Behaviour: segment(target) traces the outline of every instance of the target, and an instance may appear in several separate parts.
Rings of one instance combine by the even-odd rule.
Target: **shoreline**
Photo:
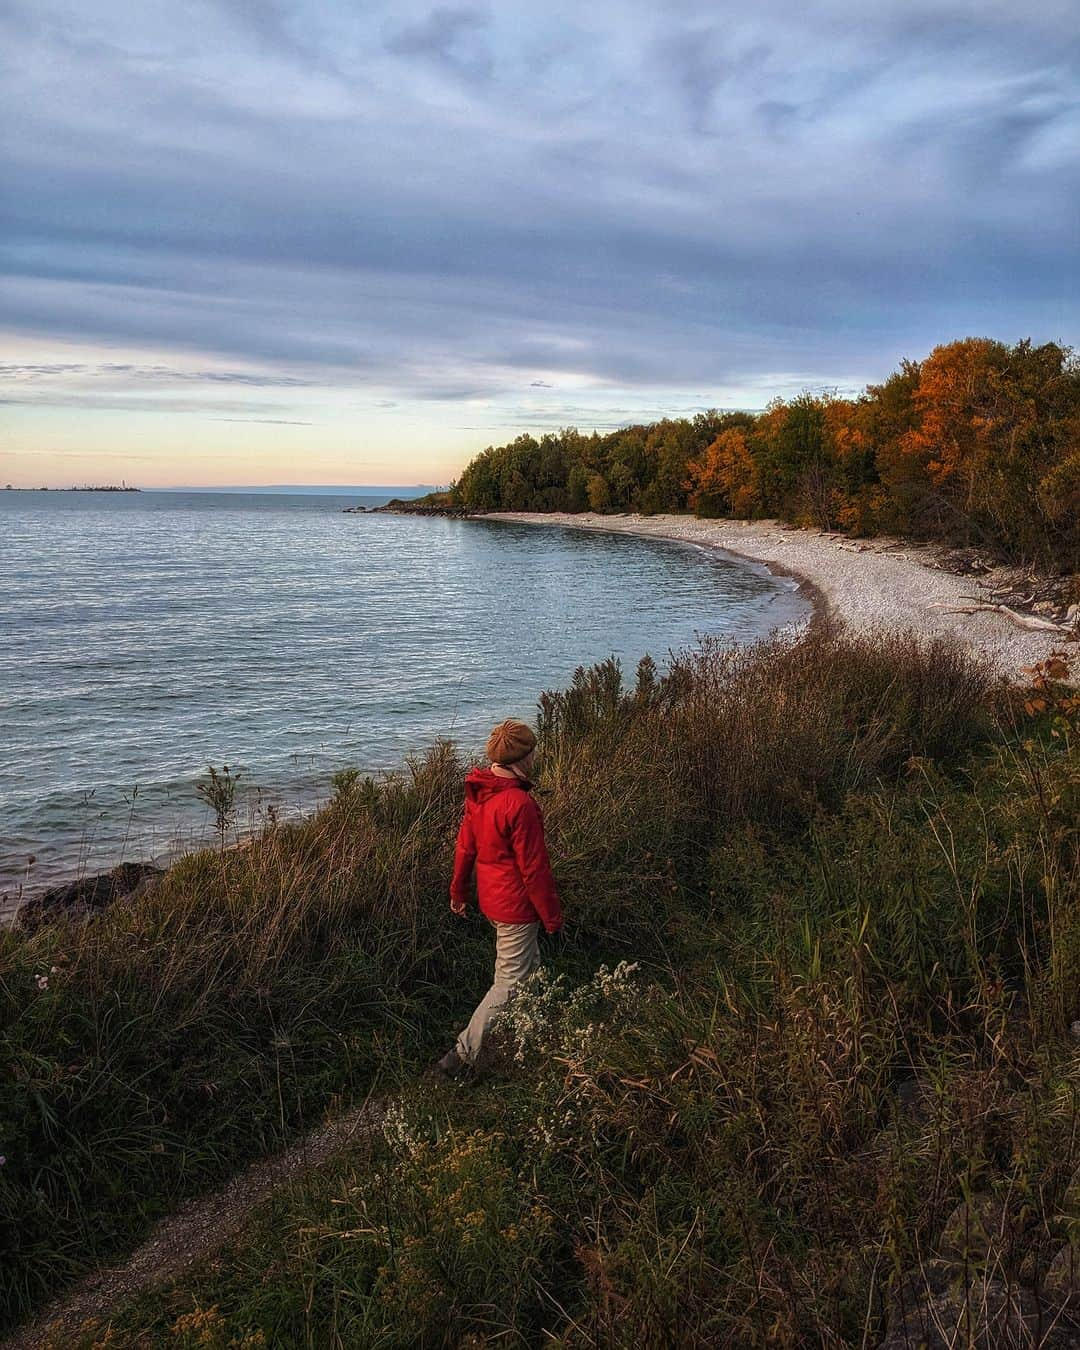
[[[807,623],[808,627],[815,627],[837,617],[827,594],[811,577],[802,572],[775,561],[756,557],[733,549],[728,546],[669,533],[662,533],[624,528],[612,532],[637,535],[637,537],[663,539],[669,542],[707,548],[740,562],[747,562],[763,567],[770,575],[791,580],[796,583],[794,590],[806,599],[810,607],[810,614]]]
[[[814,624],[834,618],[855,632],[910,631],[921,637],[952,637],[989,656],[999,674],[1015,682],[1032,666],[1069,644],[1074,650],[1079,631],[1069,633],[1051,625],[1041,630],[1021,627],[1005,612],[971,606],[988,605],[1005,582],[1014,584],[1018,568],[994,567],[981,576],[959,574],[942,568],[934,546],[885,536],[859,541],[838,533],[786,526],[775,520],[746,521],[675,515],[599,515],[595,513],[490,512],[474,518],[507,523],[605,531],[707,546],[743,561],[765,565],[771,573],[792,578],[811,604]]]

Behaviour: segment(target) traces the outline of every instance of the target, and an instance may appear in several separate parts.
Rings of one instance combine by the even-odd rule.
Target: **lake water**
[[[629,674],[646,650],[659,661],[707,632],[745,642],[807,615],[809,608],[787,580],[702,548],[619,535],[492,522],[342,513],[343,506],[376,498],[310,495],[29,493],[0,491],[0,908],[51,883],[131,859],[159,857],[208,838],[209,820],[195,788],[209,763],[241,772],[242,822],[253,825],[271,802],[284,812],[308,808],[329,793],[330,776],[338,767],[392,768],[439,736],[452,736],[470,751],[480,748],[491,721],[507,716],[533,717],[537,694],[566,683],[576,667],[616,654]]]

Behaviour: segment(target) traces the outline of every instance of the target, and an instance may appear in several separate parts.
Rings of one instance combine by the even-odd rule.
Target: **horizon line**
[[[143,486],[127,483],[122,486],[103,483],[99,484],[73,484],[61,486],[52,486],[44,484],[20,486],[4,484],[0,491],[91,491],[232,492],[287,491],[309,492],[324,491],[357,492],[375,492],[379,494],[395,491],[439,491],[441,485],[432,483],[390,484],[369,483],[363,484],[280,483],[256,484],[179,484]]]

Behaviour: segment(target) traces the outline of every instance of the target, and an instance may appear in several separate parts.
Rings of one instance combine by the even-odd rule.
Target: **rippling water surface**
[[[353,498],[279,495],[0,493],[0,890],[9,908],[18,892],[133,858],[162,855],[206,837],[207,818],[194,787],[210,762],[241,771],[244,821],[253,822],[270,801],[287,810],[308,806],[327,793],[330,774],[340,766],[393,767],[440,735],[475,749],[493,718],[532,715],[539,691],[565,683],[575,668],[615,653],[629,671],[646,649],[659,660],[706,632],[748,641],[807,613],[788,581],[706,550],[619,535],[489,522],[341,513]]]

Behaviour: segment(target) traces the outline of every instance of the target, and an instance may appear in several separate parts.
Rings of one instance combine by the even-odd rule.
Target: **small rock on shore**
[[[144,894],[163,874],[163,870],[148,862],[121,863],[107,873],[84,878],[52,888],[41,895],[25,902],[16,913],[15,925],[25,931],[33,931],[45,924],[60,920],[89,919],[119,899],[132,900]]]

